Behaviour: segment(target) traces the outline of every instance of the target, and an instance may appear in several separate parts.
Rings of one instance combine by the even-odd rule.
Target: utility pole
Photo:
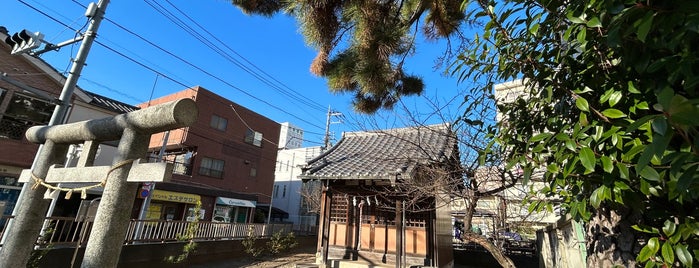
[[[144,197],[143,204],[142,202],[141,209],[138,219],[139,221],[137,224],[136,229],[134,233],[134,239],[141,238],[142,236],[143,227],[145,223],[143,221],[147,219],[148,211],[149,207],[152,200],[153,193],[156,187],[155,182],[150,182],[147,187],[148,195]],[[170,129],[164,135],[162,145],[156,162],[163,162],[164,156],[169,139]]]
[[[324,140],[323,150],[326,150],[331,146],[330,141],[330,124],[333,123],[341,123],[341,121],[331,122],[331,118],[332,116],[336,116],[337,117],[342,116],[342,113],[334,111],[331,110],[330,106],[329,106],[327,114],[326,123],[325,135]]]
[[[81,45],[74,60],[59,97],[59,102],[56,106],[48,124],[50,126],[62,124],[66,115],[76,85],[90,49],[95,38],[100,24],[104,16],[109,0],[101,0],[97,5],[90,3],[85,13],[91,20],[87,30],[84,34]],[[13,220],[9,221],[1,241],[3,246],[0,250],[0,259],[14,259],[21,262],[25,260],[25,263],[16,263],[17,266],[11,264],[10,267],[16,267],[25,266],[32,248],[17,247],[7,243],[6,239],[9,233],[38,233],[44,220],[44,213],[34,213],[26,215],[25,222],[32,224],[13,225]],[[32,190],[30,183],[25,183],[22,188],[12,215],[16,217],[18,212],[21,207],[26,207],[37,210],[46,211],[49,204],[43,198],[43,193],[39,194]],[[37,154],[32,165],[33,169],[42,150],[43,145],[38,148]]]

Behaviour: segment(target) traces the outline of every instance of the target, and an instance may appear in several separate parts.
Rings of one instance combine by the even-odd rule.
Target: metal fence
[[[255,237],[268,237],[278,232],[286,233],[294,232],[292,223],[265,224],[235,223],[207,222],[170,221],[160,220],[140,220],[132,219],[129,223],[124,244],[149,243],[162,243],[193,239],[197,241],[243,239],[251,235]],[[49,217],[45,219],[44,229],[37,241],[38,247],[57,247],[85,245],[88,239],[93,224],[92,220],[82,221],[72,217]],[[5,215],[0,218],[2,229],[1,235],[5,232],[6,222],[13,217]],[[295,232],[295,234],[302,235],[315,234],[314,230],[301,230],[301,233]]]

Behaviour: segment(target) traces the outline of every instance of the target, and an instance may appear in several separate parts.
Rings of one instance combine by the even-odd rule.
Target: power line
[[[217,80],[227,85],[232,88],[236,89],[242,93],[271,107],[281,112],[289,115],[301,121],[308,123],[308,124],[316,127],[323,128],[293,114],[288,113],[287,111],[245,91],[219,77],[214,75],[200,67],[193,65],[191,66],[199,70]],[[186,88],[190,87],[177,80],[142,63],[102,43],[96,40],[95,41],[96,43],[117,54],[131,61],[136,64],[154,72],[169,80],[182,86]]]
[[[83,76],[81,78],[85,81],[99,87],[103,88],[127,98],[135,101],[140,103],[144,102],[144,101],[133,96],[125,93],[119,90],[115,89],[90,79]]]
[[[146,0],[146,3],[181,29],[189,34],[206,46],[224,58],[259,80],[266,84],[274,89],[279,89],[279,87],[274,85],[266,79],[254,72],[217,46],[214,44],[207,38],[203,36],[197,31],[188,26],[188,25],[161,5],[156,2],[152,4]],[[299,101],[303,101],[297,96],[301,94],[296,95],[276,90],[286,96]],[[235,87],[234,88],[251,97],[251,94],[242,90],[242,89]],[[296,116],[292,115],[293,116],[316,127],[320,125],[315,125]],[[221,79],[212,75],[211,76],[226,84],[222,79]],[[205,32],[207,30],[202,27]],[[155,5],[159,6],[160,8],[156,7]]]
[[[293,114],[289,113],[285,110],[278,107],[266,101],[259,98],[213,74],[175,54],[150,41],[145,38],[110,19],[106,18],[107,20],[126,32],[135,36],[144,41],[150,45],[155,47],[169,55],[215,79],[222,83],[223,83],[254,99],[266,104],[271,107],[276,109],[297,119],[322,130],[322,127],[306,120]],[[161,72],[149,67],[130,57],[96,40],[97,43],[115,53],[139,65],[160,75],[169,80],[188,88],[188,86]],[[202,41],[203,37],[199,36],[198,40]],[[82,6],[82,5],[74,0],[72,1]],[[191,32],[184,29],[184,30],[191,34]],[[241,64],[239,67],[244,68]],[[212,49],[217,50],[208,45]]]
[[[184,88],[188,88],[191,87],[165,74],[130,57],[118,51],[103,43],[96,40],[95,41],[96,43],[118,55],[129,60],[130,61],[138,65],[159,75],[167,79],[184,87]]]
[[[216,76],[207,71],[160,47],[151,42],[147,42],[183,62],[233,88],[245,94],[250,97],[284,113],[289,115],[320,129],[323,128],[295,115],[289,113],[285,110],[259,98]],[[119,51],[95,39],[95,43],[96,43],[110,51],[132,62],[165,78],[185,88],[190,88],[190,87],[176,79],[157,70]],[[52,16],[36,8],[30,4],[25,2],[22,0],[17,0],[25,5],[48,18],[65,27],[75,31],[78,31]],[[109,21],[128,32],[137,36],[143,40],[145,39],[122,26],[117,24],[111,20],[107,19]],[[82,5],[74,0],[72,1],[82,6]]]
[[[325,108],[323,104],[318,103],[311,99],[306,97],[298,92],[294,90],[289,87],[284,83],[278,80],[273,76],[263,70],[233,49],[224,42],[220,40],[217,36],[207,30],[206,27],[201,26],[197,21],[193,19],[186,13],[182,11],[168,0],[165,1],[193,23],[218,42],[258,71],[262,73],[266,76],[270,78],[277,83],[293,93],[289,93],[282,88],[274,87],[288,94],[292,97],[297,96],[301,96],[305,99],[297,99],[306,104],[310,107],[316,109],[323,112]]]

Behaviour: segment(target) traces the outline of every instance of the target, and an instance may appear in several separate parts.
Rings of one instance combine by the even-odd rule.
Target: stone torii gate
[[[81,267],[113,267],[117,266],[127,229],[136,190],[138,186],[137,181],[163,181],[171,177],[170,168],[159,163],[138,163],[137,159],[144,157],[147,153],[151,134],[192,125],[198,117],[198,110],[194,101],[190,99],[181,99],[117,116],[62,125],[31,127],[25,134],[29,141],[43,145],[32,170],[23,172],[20,180],[35,184],[34,189],[23,192],[17,203],[17,213],[6,231],[5,243],[0,250],[0,267],[25,267],[42,228],[49,201],[43,198],[45,189],[35,189],[43,186],[52,189],[58,188],[47,183],[68,182],[99,182],[97,184],[72,190],[60,189],[71,193],[75,190],[82,192],[88,188],[97,187],[105,187],[86,249]],[[111,167],[89,167],[94,159],[99,142],[119,140],[116,156]],[[80,162],[77,168],[58,168],[53,166],[63,161],[69,145],[83,142],[85,147],[80,158]]]

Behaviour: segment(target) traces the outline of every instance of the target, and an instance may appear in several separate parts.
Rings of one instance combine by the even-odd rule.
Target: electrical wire
[[[143,103],[144,101],[131,95],[124,93],[123,91],[117,90],[105,85],[90,79],[83,76],[80,78],[84,81],[94,85],[105,89],[111,92],[113,92],[122,96],[140,103]]]
[[[94,41],[96,43],[118,55],[128,60],[169,80],[186,88],[191,88],[183,83],[149,66],[144,64],[137,60],[124,54],[97,40]],[[189,64],[203,72],[236,89],[253,98],[270,106],[280,111],[290,115],[300,120],[321,129],[323,128],[305,120],[295,115],[291,114],[280,108],[250,94],[218,77],[215,76],[177,56],[171,53],[168,53]],[[77,30],[73,28],[52,16],[44,12],[21,0],[17,0],[25,5],[61,25],[77,32]],[[100,86],[115,92],[121,92],[90,80],[89,82],[100,85]],[[121,93],[121,94],[133,99],[133,97]],[[80,4],[74,0],[75,3]]]
[[[171,6],[177,10],[180,14],[188,19],[197,26],[211,37],[237,56],[243,60],[249,65],[253,67],[256,70],[260,72],[288,90],[287,91],[281,88],[275,86],[274,88],[279,90],[286,95],[296,99],[297,96],[303,97],[303,99],[297,99],[312,108],[322,111],[326,108],[321,104],[311,99],[306,97],[288,86],[260,68],[252,62],[240,54],[232,48],[222,41],[215,35],[202,26],[195,20],[190,17],[187,13],[182,11],[168,0],[164,0]],[[291,93],[287,92],[291,90]]]
[[[212,74],[198,66],[193,66],[196,68],[215,79],[229,86],[238,90],[246,95],[271,107],[281,112],[289,115],[299,120],[308,124],[316,127],[323,128],[302,118],[296,115],[292,114],[278,106],[274,105],[269,102],[262,99],[245,91],[225,80]],[[111,51],[116,54],[125,58],[140,66],[149,70],[165,78],[186,88],[190,87],[177,80],[142,63],[110,47],[105,44],[95,40],[94,42]]]
[[[176,16],[156,2],[151,3],[146,0],[147,5],[148,4],[159,13],[171,21],[181,29],[186,32],[221,56],[251,75],[269,86],[276,89],[280,89],[279,87],[274,85],[262,77],[258,74],[254,72],[217,46],[209,41],[209,39],[200,34],[199,31],[194,30]],[[277,91],[288,97],[298,100],[300,100],[299,96],[285,92]],[[207,72],[204,72],[225,84],[226,82],[219,78]],[[239,88],[235,87],[234,88],[249,96],[252,95]],[[301,119],[294,115],[293,116],[299,119]],[[318,127],[320,126],[316,125],[314,126]],[[305,121],[310,124],[312,123]]]

